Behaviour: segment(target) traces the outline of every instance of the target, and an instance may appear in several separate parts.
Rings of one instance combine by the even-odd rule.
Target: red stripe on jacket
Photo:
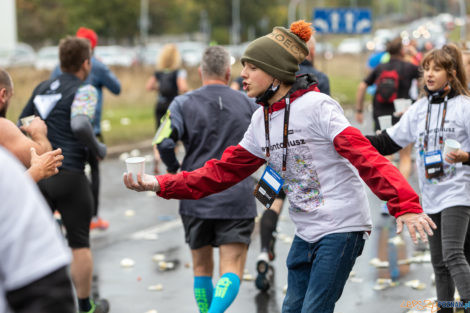
[[[166,199],[198,199],[224,190],[234,185],[249,176],[265,163],[264,159],[255,156],[241,146],[229,146],[224,152],[220,160],[212,159],[206,162],[204,166],[196,170],[190,172],[184,171],[175,175],[171,174],[156,176],[161,189],[157,194]]]
[[[423,211],[419,203],[419,197],[412,188],[396,167],[391,164],[387,159],[378,153],[378,152],[362,134],[359,130],[353,127],[348,127],[335,137],[334,142],[335,149],[340,155],[349,160],[351,164],[357,168],[361,177],[369,187],[380,199],[388,201],[387,204],[390,214],[397,217],[406,213],[422,213]]]

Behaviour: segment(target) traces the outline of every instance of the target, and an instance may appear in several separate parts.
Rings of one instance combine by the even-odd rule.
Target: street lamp
[[[296,11],[297,5],[303,0],[290,0],[288,8],[288,25],[289,25],[295,21],[296,17]]]
[[[466,7],[465,0],[459,0],[460,13],[461,21],[462,19],[462,24],[460,30],[460,40],[462,41],[466,41]]]

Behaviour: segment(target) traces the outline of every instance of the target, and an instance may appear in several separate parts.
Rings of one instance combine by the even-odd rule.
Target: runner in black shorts
[[[251,241],[251,234],[254,228],[254,219],[203,219],[186,215],[181,215],[182,220],[185,232],[185,239],[191,249],[198,249],[204,246],[218,247],[225,244],[237,242],[249,245]]]
[[[102,159],[106,153],[106,148],[103,144],[99,143],[94,135],[92,126],[98,95],[96,88],[84,82],[91,69],[90,45],[88,40],[75,37],[67,37],[61,41],[59,48],[60,64],[63,73],[57,78],[42,82],[36,88],[21,114],[20,118],[31,115],[40,116],[46,123],[48,131],[47,136],[54,149],[61,148],[64,156],[63,162],[58,174],[42,181],[39,186],[52,209],[60,211],[66,231],[68,243],[72,249],[73,259],[71,266],[71,274],[78,298],[79,312],[94,313],[109,312],[109,303],[105,300],[91,300],[90,296],[92,279],[93,261],[89,245],[89,233],[93,207],[93,199],[92,192],[84,172],[85,165],[89,152]]]
[[[251,234],[254,228],[254,219],[256,215],[255,199],[252,193],[254,186],[251,179],[247,179],[223,192],[197,200],[181,200],[179,211],[184,225],[186,241],[191,249],[194,279],[194,294],[200,312],[224,312],[234,300],[238,292],[242,277]],[[231,89],[227,86],[230,75],[230,57],[226,50],[218,45],[207,49],[204,53],[201,68],[203,87],[175,98],[169,106],[170,113],[168,120],[162,123],[163,127],[170,125],[171,131],[156,138],[161,157],[169,172],[174,173],[180,168],[185,171],[190,171],[199,167],[211,159],[220,157],[225,148],[240,142],[250,122],[252,114],[257,108],[256,104],[243,93]],[[220,278],[215,279],[217,285],[213,286],[214,259],[214,246],[219,248]],[[177,140],[183,141],[186,153],[181,166],[176,158],[174,146]]]
[[[37,182],[52,211],[57,211],[60,213],[62,222],[67,232],[66,236],[68,243],[71,248],[87,248],[90,246],[89,239],[89,225],[93,212],[93,200],[88,180],[83,173],[65,170],[61,170],[53,179],[47,179]]]

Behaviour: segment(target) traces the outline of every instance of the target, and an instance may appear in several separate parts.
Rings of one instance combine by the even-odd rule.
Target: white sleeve
[[[334,138],[346,128],[350,126],[350,124],[346,117],[344,116],[344,112],[339,104],[334,100],[328,96],[323,95],[318,106],[316,103],[313,107],[312,113],[311,115],[314,121],[314,122],[311,126],[312,130],[318,135],[332,142],[334,141]]]
[[[181,78],[186,79],[187,77],[187,71],[184,69],[180,69],[179,71],[178,69],[177,78]]]
[[[417,140],[417,127],[418,123],[417,118],[418,109],[421,102],[419,101],[414,104],[403,114],[398,123],[387,129],[387,133],[394,142],[400,146],[404,148],[411,143],[415,143]]]
[[[464,123],[465,132],[468,137],[470,137],[470,97],[466,96],[462,96],[462,98],[463,106],[462,104],[463,110],[463,120],[467,122]],[[466,152],[470,152],[470,151],[466,151]]]
[[[25,173],[25,169],[5,150],[0,148],[0,199],[0,257],[0,276],[4,281],[6,291],[13,290],[23,287],[45,276],[70,263],[70,253],[58,229],[57,224],[52,217],[52,213],[32,179]]]
[[[255,131],[264,135],[264,128],[256,127],[260,125],[259,120],[259,115],[262,114],[262,109],[258,109],[253,115],[249,126],[247,130],[244,135],[243,139],[239,143],[241,146],[252,154],[260,158],[265,159],[265,153],[261,147],[261,146],[256,140],[256,136]]]

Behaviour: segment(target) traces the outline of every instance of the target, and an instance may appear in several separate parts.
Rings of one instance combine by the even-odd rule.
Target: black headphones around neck
[[[438,90],[434,91],[429,90],[427,86],[425,85],[424,84],[424,89],[428,97],[430,96],[434,99],[437,99],[442,98],[451,91],[451,87],[449,83],[447,83],[447,84]]]
[[[269,106],[268,101],[269,99],[273,97],[275,93],[279,90],[281,84],[277,85],[279,86],[274,87],[273,82],[264,93],[260,96],[256,98],[256,103],[261,104],[264,106]]]

